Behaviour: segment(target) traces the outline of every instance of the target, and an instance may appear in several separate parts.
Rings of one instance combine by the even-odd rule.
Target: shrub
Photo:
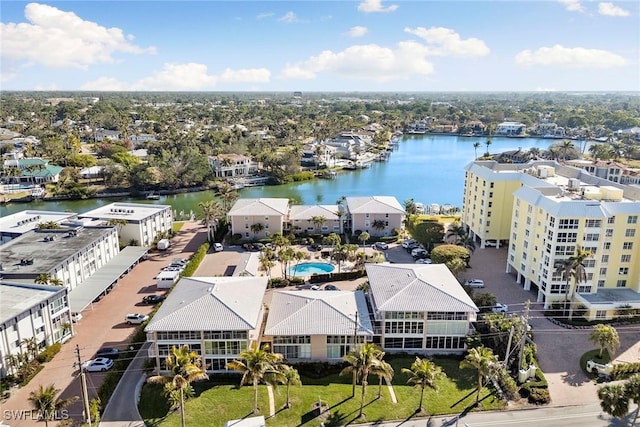
[[[624,379],[632,375],[640,372],[640,362],[636,362],[632,363],[623,363],[614,365],[612,372],[613,379],[617,380]]]
[[[363,270],[353,270],[355,271],[343,272],[339,273],[319,274],[315,274],[310,277],[309,282],[312,283],[322,283],[335,281],[339,281],[352,280],[365,276],[366,272]]]
[[[22,388],[29,383],[45,366],[34,360],[33,361],[28,362],[26,366],[21,368],[18,375],[18,379],[20,380],[19,384]]]
[[[496,379],[505,396],[509,400],[514,400],[518,395],[519,389],[514,379],[511,377],[506,369],[502,368],[497,372]]]
[[[58,342],[53,344],[40,353],[36,358],[38,362],[43,363],[51,361],[56,354],[60,351],[61,347],[61,343]]]
[[[532,388],[528,397],[529,403],[539,405],[548,404],[551,400],[548,388]]]
[[[181,274],[181,277],[191,277],[195,272],[202,261],[206,255],[208,251],[210,246],[208,242],[201,244],[199,249],[195,252],[191,259],[187,264]]]
[[[305,362],[299,363],[293,365],[298,371],[300,375],[308,377],[317,379],[325,377],[329,375],[336,374],[340,373],[346,365],[345,363],[314,362]]]

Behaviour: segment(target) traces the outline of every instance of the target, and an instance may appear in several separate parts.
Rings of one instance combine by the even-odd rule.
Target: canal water
[[[474,143],[480,142],[476,155],[481,156],[486,150],[486,138],[424,135],[405,135],[387,161],[372,163],[368,169],[339,172],[335,180],[323,179],[307,182],[247,188],[239,191],[241,198],[276,197],[292,199],[301,204],[335,204],[342,196],[363,196],[374,195],[395,196],[401,204],[411,198],[426,205],[433,203],[461,207],[464,179],[464,166],[475,159]],[[188,217],[190,212],[199,213],[198,203],[215,198],[212,191],[162,196],[157,200],[144,200],[130,198],[81,200],[21,203],[12,203],[0,206],[0,214],[3,216],[27,209],[35,209],[83,213],[114,201],[162,204],[170,204],[182,219]],[[556,140],[525,138],[494,138],[489,148],[491,153],[518,149],[527,150],[533,147],[545,150]]]

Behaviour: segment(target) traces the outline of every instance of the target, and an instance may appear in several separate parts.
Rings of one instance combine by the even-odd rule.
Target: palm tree
[[[485,143],[486,147],[486,155],[488,155],[490,154],[489,149],[489,147],[492,143],[492,139],[490,134]]]
[[[275,266],[273,250],[266,248],[260,255],[259,261],[261,269],[266,272],[267,276],[270,278],[271,269]]]
[[[266,374],[274,374],[277,370],[277,365],[284,359],[281,354],[268,352],[269,348],[267,344],[260,348],[255,343],[253,348],[240,353],[240,358],[226,364],[228,368],[242,373],[242,378],[240,384],[252,384],[254,389],[254,394],[253,413],[258,414],[258,384],[262,381]]]
[[[598,395],[601,407],[604,412],[616,418],[618,418],[626,425],[625,417],[629,410],[629,396],[627,392],[627,389],[624,384],[609,384],[598,389]]]
[[[640,413],[640,374],[635,374],[628,379],[625,384],[627,394],[628,398],[632,401],[638,406],[635,412],[634,419],[630,425],[635,426],[637,420]]]
[[[599,358],[602,358],[602,352],[606,348],[611,356],[620,346],[620,339],[617,331],[612,325],[598,324],[594,326],[589,338],[591,342],[600,346]]]
[[[121,218],[111,218],[107,221],[107,225],[111,227],[116,227],[118,232],[118,237],[120,238],[121,233],[124,226],[128,224],[128,220]]]
[[[207,200],[209,201],[200,202],[198,206],[199,206],[202,211],[203,218],[203,222],[207,227],[208,231],[207,235],[208,237],[208,241],[211,242],[215,240],[215,235],[217,228],[218,219],[222,213],[222,208],[219,203],[213,200]]]
[[[320,227],[325,223],[326,219],[324,216],[312,216],[310,220],[312,224],[314,224],[315,227],[317,231],[319,227]]]
[[[574,284],[576,285],[587,281],[586,268],[583,262],[592,255],[589,251],[582,250],[580,246],[577,246],[575,254],[569,258],[556,263],[556,267],[555,274],[560,275],[566,282],[565,305],[563,315],[565,315],[567,303],[569,304],[569,320],[572,319],[573,310],[571,302],[573,296],[574,288],[571,284],[571,279],[574,279]]]
[[[369,233],[365,231],[358,236],[358,240],[364,245],[366,245],[366,240],[367,242],[370,238],[371,237]]]
[[[39,418],[45,419],[45,426],[49,426],[47,422],[55,418],[56,414],[79,398],[76,396],[64,399],[56,399],[56,395],[61,391],[55,388],[55,384],[51,384],[46,387],[40,384],[37,391],[31,391],[28,399],[34,408],[38,413]]]
[[[369,374],[378,369],[384,353],[378,346],[372,343],[368,343],[361,346],[356,350],[352,350],[342,358],[349,366],[345,367],[340,373],[340,375],[352,374],[353,378],[352,397],[355,396],[355,385],[359,380],[362,386],[359,414],[358,417],[361,417],[363,412],[364,398]]]
[[[34,282],[34,283],[38,284],[47,285],[58,286],[62,286],[63,284],[62,280],[48,273],[42,273],[35,277]]]
[[[298,371],[294,368],[288,365],[284,364],[278,364],[276,367],[275,381],[285,385],[286,387],[286,401],[285,408],[290,408],[290,386],[298,386],[302,385],[302,383]]]
[[[385,228],[386,226],[386,225],[385,221],[381,220],[374,220],[372,226],[375,229],[379,232]]]
[[[469,368],[476,369],[478,373],[476,403],[477,405],[479,402],[479,398],[484,379],[488,377],[497,367],[498,360],[497,356],[493,354],[492,350],[483,346],[472,348],[465,357],[465,359],[460,362],[460,368],[462,369]]]
[[[193,394],[191,383],[195,381],[209,379],[201,365],[201,360],[199,356],[196,352],[190,350],[188,345],[184,345],[179,347],[172,346],[170,354],[166,359],[165,363],[167,370],[171,373],[170,376],[156,375],[147,379],[148,383],[159,383],[165,385],[164,389],[166,394],[174,406],[180,406],[181,422],[182,427],[185,427],[185,419],[184,402],[185,398]]]
[[[377,398],[380,399],[381,395],[382,384],[383,380],[391,381],[393,377],[394,373],[394,369],[390,364],[383,360],[380,360],[380,363],[372,368],[371,373],[378,377],[379,383]],[[384,357],[384,353],[381,354],[381,359]]]
[[[473,145],[474,150],[474,154],[476,161],[478,157],[477,154],[477,149],[481,146],[480,142],[475,142]]]
[[[446,375],[439,366],[427,359],[421,359],[417,357],[409,369],[403,367],[402,372],[410,376],[407,382],[421,388],[421,392],[419,406],[416,412],[422,412],[424,391],[427,387],[434,390],[437,390],[437,381],[444,379]]]
[[[38,343],[36,337],[31,337],[33,338],[27,338],[21,341],[20,344],[21,348],[23,345],[27,348],[26,349],[28,355],[32,360],[37,358],[38,352]]]
[[[254,235],[255,236],[256,236],[265,229],[264,225],[260,223],[255,223],[250,226],[250,229]]]
[[[560,147],[561,150],[563,154],[563,160],[565,160],[566,162],[567,154],[570,150],[574,150],[575,148],[572,141],[568,140],[564,140],[566,141],[563,141]]]

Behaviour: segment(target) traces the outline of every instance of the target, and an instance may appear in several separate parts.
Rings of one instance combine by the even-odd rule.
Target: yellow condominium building
[[[526,289],[537,290],[537,300],[548,308],[554,303],[571,302],[576,316],[583,316],[590,320],[607,319],[629,313],[631,309],[640,309],[640,187],[623,185],[591,175],[583,170],[550,161],[534,161],[524,164],[499,164],[493,161],[475,161],[466,167],[465,191],[462,220],[474,238],[480,241],[482,247],[496,243],[508,245],[506,272],[516,275],[518,283]],[[562,263],[576,254],[578,249],[591,253],[584,261],[586,281],[567,280],[558,270]]]

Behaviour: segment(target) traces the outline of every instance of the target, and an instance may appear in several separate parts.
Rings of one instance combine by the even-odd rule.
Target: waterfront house
[[[52,344],[64,341],[71,337],[73,332],[68,299],[68,291],[66,287],[16,283],[0,280],[0,379],[16,373],[17,366],[11,363],[11,359],[16,356],[27,352],[26,341],[34,339],[38,353]]]
[[[231,231],[234,235],[238,234],[245,239],[259,239],[271,236],[275,233],[283,233],[283,225],[289,211],[289,200],[285,198],[262,198],[254,199],[248,198],[237,200],[227,215],[231,226]]]
[[[352,233],[359,231],[366,232],[373,236],[388,236],[393,234],[394,229],[400,229],[404,226],[405,210],[395,197],[389,196],[365,196],[363,197],[345,197],[344,206],[346,208],[347,226],[348,230]]]
[[[52,165],[47,160],[39,158],[13,158],[4,160],[3,165],[3,172],[6,170],[12,170],[8,174],[8,180],[15,183],[38,184],[49,182],[58,182],[61,173],[64,168],[62,166]]]
[[[367,294],[372,308],[376,329],[380,331],[380,340],[382,348],[387,352],[404,352],[438,354],[453,353],[462,354],[466,347],[466,338],[472,329],[472,322],[476,321],[478,309],[456,278],[444,264],[388,264],[369,264],[365,266],[371,290]]]
[[[522,123],[510,121],[506,121],[499,124],[496,129],[494,134],[497,136],[525,136],[526,125]]]
[[[340,234],[343,232],[343,214],[338,205],[292,205],[289,211],[288,218],[288,228],[297,234],[301,233],[318,234],[328,234],[334,232]],[[314,223],[314,220],[324,219],[322,223]]]
[[[254,175],[258,172],[258,164],[251,159],[250,157],[238,154],[231,153],[229,154],[222,154],[215,156],[209,156],[208,159],[209,164],[215,177],[220,178],[247,177]]]
[[[301,291],[277,291],[273,293],[262,341],[269,344],[275,353],[280,353],[289,361],[305,361],[314,360],[339,362],[344,355],[353,349],[354,336],[358,345],[372,340],[373,332],[365,297],[362,291],[323,291],[303,290]]]
[[[200,356],[207,372],[225,372],[227,363],[239,358],[240,353],[259,341],[259,334],[263,318],[263,299],[268,279],[264,277],[190,277],[181,279],[175,286],[146,327],[147,340],[151,343],[148,356],[155,361],[156,369],[162,373],[166,373],[166,359],[172,347],[186,345]]]
[[[78,215],[78,217],[86,222],[93,221],[97,224],[105,224],[116,225],[119,238],[122,242],[126,243],[133,242],[137,245],[144,246],[151,246],[159,234],[163,234],[172,230],[173,224],[173,215],[171,205],[161,205],[138,203],[112,203]]]

